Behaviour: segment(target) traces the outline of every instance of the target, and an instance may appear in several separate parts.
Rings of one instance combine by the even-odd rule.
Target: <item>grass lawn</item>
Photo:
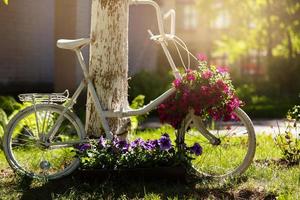
[[[167,180],[147,180],[142,177],[129,179],[124,177],[88,178],[80,179],[73,176],[59,180],[50,182],[44,182],[32,181],[14,175],[7,165],[2,151],[0,149],[0,199],[26,199],[30,200],[39,199],[136,199],[276,199],[300,199],[300,165],[288,166],[283,162],[279,162],[281,155],[279,151],[275,146],[273,140],[270,136],[260,135],[257,139],[257,149],[255,161],[245,174],[238,178],[219,181],[195,180],[188,176],[185,181]],[[141,137],[145,139],[150,138],[160,137],[162,133],[172,131],[165,127],[159,130],[150,130],[138,133],[132,137]]]

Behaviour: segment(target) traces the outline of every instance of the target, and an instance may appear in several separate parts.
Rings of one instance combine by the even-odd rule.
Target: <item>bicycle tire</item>
[[[33,123],[31,118],[34,118],[35,112],[40,113],[46,113],[45,118],[50,118],[48,113],[55,113],[51,117],[56,116],[62,113],[65,107],[54,104],[41,104],[34,106],[28,107],[18,113],[10,122],[7,127],[7,130],[4,136],[3,145],[6,159],[13,170],[24,175],[34,178],[52,180],[64,177],[73,172],[79,165],[79,159],[74,157],[68,159],[70,152],[75,148],[70,147],[60,150],[53,150],[41,149],[39,142],[40,138],[36,135],[38,128],[30,127],[25,123]],[[69,109],[64,115],[64,122],[65,127],[62,132],[55,137],[53,141],[82,140],[85,135],[84,129],[82,124],[78,117],[72,112]],[[43,155],[43,160],[39,163],[37,160],[38,155]],[[36,116],[36,127],[39,125],[40,118]],[[50,130],[49,120],[46,129],[44,130]],[[44,168],[49,168],[47,174]],[[55,156],[60,156],[61,157],[56,157],[52,160],[51,158]],[[58,161],[62,161],[59,166]],[[61,129],[62,125],[58,128]],[[42,130],[43,133],[44,126]]]
[[[193,121],[194,117],[188,116],[186,117],[181,126],[178,133],[179,141],[183,141],[188,143],[188,141],[198,142],[202,147],[202,155],[198,156],[199,157],[194,156],[190,164],[191,168],[191,172],[195,173],[199,176],[214,178],[224,178],[239,175],[246,171],[250,165],[254,157],[256,149],[256,138],[253,123],[245,112],[240,108],[236,108],[234,114],[240,119],[235,122],[223,122],[225,125],[214,125],[217,127],[223,127],[227,124],[235,124],[230,126],[235,128],[235,132],[242,127],[233,123],[241,123],[245,129],[243,133],[244,134],[232,133],[232,135],[226,133],[224,138],[224,133],[217,131],[212,128],[206,128],[210,133],[219,138],[221,143],[218,145],[213,145],[196,129]],[[218,159],[215,158],[218,149],[220,155],[223,150],[225,156],[218,155]],[[181,145],[182,148],[186,151],[185,145]],[[203,120],[196,116],[197,120]],[[211,121],[206,124],[213,124]],[[233,128],[230,130],[234,131]]]

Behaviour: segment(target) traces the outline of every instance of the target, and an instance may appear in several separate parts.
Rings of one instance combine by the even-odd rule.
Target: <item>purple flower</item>
[[[142,145],[142,149],[143,148],[146,150],[152,151],[153,150],[158,146],[158,141],[156,140],[151,141],[151,139],[149,142],[149,140],[146,142],[142,143],[141,147]]]
[[[115,147],[123,151],[123,152],[127,152],[129,147],[129,144],[124,140],[118,140],[114,141],[114,143]]]
[[[137,148],[137,147],[141,146],[142,142],[143,143],[145,142],[139,138],[130,143],[130,147],[133,149]]]
[[[78,149],[82,152],[87,150],[91,148],[91,145],[87,143],[87,144],[80,145]]]
[[[195,154],[196,156],[200,156],[202,153],[202,148],[199,143],[195,143],[191,148],[190,146],[190,152]]]
[[[101,136],[99,140],[99,143],[98,143],[100,147],[105,148],[107,143],[106,139],[102,136]]]
[[[158,141],[159,140],[151,140],[149,141],[150,145],[154,148],[157,148],[159,146]]]
[[[164,134],[158,141],[158,143],[160,147],[161,150],[169,150],[172,146],[171,141],[168,134]]]

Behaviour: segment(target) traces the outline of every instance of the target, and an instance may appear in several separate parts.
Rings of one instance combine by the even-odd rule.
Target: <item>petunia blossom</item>
[[[161,150],[169,150],[172,146],[170,138],[164,135],[158,140],[158,143],[160,147]]]
[[[116,140],[114,143],[115,147],[116,147],[122,151],[125,152],[127,152],[129,148],[129,143],[128,145],[127,141],[123,140]]]
[[[181,84],[181,80],[177,78],[177,80],[176,78],[173,82],[174,87],[175,85],[175,88],[179,88],[180,84]]]
[[[208,71],[203,72],[202,77],[205,79],[210,79],[213,75],[213,74],[210,70],[206,70]]]
[[[101,136],[99,140],[99,143],[98,143],[100,147],[105,148],[107,143],[106,139],[102,136]]]
[[[91,145],[89,144],[84,144],[79,146],[79,151],[81,151],[82,152],[87,150],[91,148]]]
[[[202,53],[198,53],[197,56],[198,60],[202,62],[207,61],[208,58],[207,58],[206,54]]]
[[[218,72],[222,74],[227,73],[229,70],[229,68],[225,66],[218,66],[217,69]]]
[[[191,153],[193,153],[197,156],[200,156],[202,153],[202,148],[199,143],[195,143],[190,149]]]

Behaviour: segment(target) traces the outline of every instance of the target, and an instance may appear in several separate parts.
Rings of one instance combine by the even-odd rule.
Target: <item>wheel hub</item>
[[[48,161],[45,160],[40,162],[40,167],[42,170],[46,170],[50,169],[51,165]]]

